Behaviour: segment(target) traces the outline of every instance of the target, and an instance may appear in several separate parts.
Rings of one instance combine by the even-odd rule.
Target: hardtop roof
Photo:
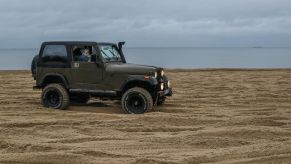
[[[61,45],[86,45],[84,44],[93,45],[110,45],[115,44],[117,43],[102,42],[86,41],[49,41],[41,43],[44,45],[50,45],[54,44]]]

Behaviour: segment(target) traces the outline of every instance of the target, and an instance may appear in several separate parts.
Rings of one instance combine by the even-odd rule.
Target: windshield
[[[101,46],[100,47],[100,48],[102,56],[105,60],[105,62],[111,62],[122,61],[121,56],[119,52],[116,47],[117,46],[111,45],[103,45]]]

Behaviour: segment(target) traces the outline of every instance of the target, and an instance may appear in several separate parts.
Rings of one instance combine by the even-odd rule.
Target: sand
[[[0,71],[0,163],[135,163],[291,163],[291,69],[265,70],[210,70],[168,70],[167,73],[171,80],[174,88],[174,96],[168,99],[164,106],[156,108],[157,112],[153,112],[142,115],[126,115],[122,113],[118,102],[104,101],[93,99],[86,105],[72,105],[67,111],[62,111],[43,108],[40,104],[40,91],[32,91],[33,82],[29,71]]]

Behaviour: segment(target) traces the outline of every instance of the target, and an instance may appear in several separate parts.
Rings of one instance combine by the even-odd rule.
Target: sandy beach
[[[120,163],[253,163],[290,163],[291,159],[291,69],[261,70],[244,70],[211,69],[207,70],[167,70],[167,74],[172,81],[174,92],[173,97],[169,98],[164,106],[156,107],[156,111],[142,115],[127,115],[122,113],[121,108],[118,102],[104,101],[93,99],[86,105],[73,104],[68,110],[62,111],[43,108],[40,103],[40,91],[31,90],[34,82],[29,71],[0,71],[0,163]]]

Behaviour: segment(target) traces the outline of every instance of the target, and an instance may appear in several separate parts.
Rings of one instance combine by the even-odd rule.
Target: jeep
[[[63,110],[68,107],[70,103],[87,103],[91,97],[96,97],[102,100],[117,100],[121,101],[121,106],[124,112],[128,114],[141,114],[153,110],[153,106],[157,105],[162,105],[165,101],[167,97],[172,95],[172,91],[169,79],[165,76],[163,68],[151,66],[131,64],[127,63],[121,47],[126,43],[121,41],[117,44],[109,43],[70,41],[59,41],[57,42],[46,42],[42,43],[39,53],[33,58],[31,66],[31,72],[36,84],[33,88],[42,90],[41,98],[41,102],[44,107]]]

